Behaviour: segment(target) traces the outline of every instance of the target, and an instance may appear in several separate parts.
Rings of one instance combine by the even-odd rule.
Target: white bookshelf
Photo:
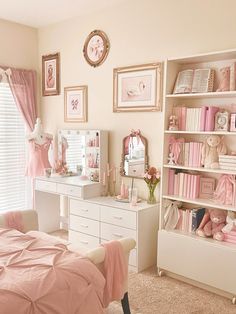
[[[204,287],[209,290],[231,297],[235,302],[236,289],[236,285],[232,278],[233,266],[236,260],[236,245],[223,242],[219,242],[212,239],[201,238],[192,233],[184,233],[177,230],[165,231],[163,222],[165,200],[171,200],[180,201],[189,208],[200,207],[213,208],[236,211],[235,207],[231,205],[223,205],[213,200],[201,199],[190,199],[174,195],[168,195],[168,174],[170,169],[175,169],[182,170],[186,172],[194,172],[202,174],[205,177],[212,177],[217,180],[222,174],[231,174],[236,175],[236,170],[210,169],[199,167],[190,167],[179,165],[168,165],[169,143],[170,136],[177,138],[183,137],[188,141],[203,141],[204,138],[212,134],[224,136],[226,145],[231,150],[236,150],[236,142],[234,138],[236,133],[227,131],[223,132],[214,131],[210,132],[194,131],[172,131],[168,130],[169,118],[171,114],[174,106],[199,107],[206,105],[215,105],[226,109],[230,112],[234,112],[232,108],[232,103],[236,104],[236,91],[220,92],[216,92],[217,87],[219,80],[219,69],[230,65],[236,61],[236,50],[229,50],[227,51],[216,52],[181,58],[173,58],[165,61],[165,67],[163,107],[164,114],[163,125],[163,141],[162,170],[160,212],[158,239],[158,248],[157,265],[160,275],[164,271],[173,276]],[[172,94],[177,76],[179,71],[189,69],[196,69],[199,68],[211,68],[215,69],[215,82],[213,92],[206,93]]]

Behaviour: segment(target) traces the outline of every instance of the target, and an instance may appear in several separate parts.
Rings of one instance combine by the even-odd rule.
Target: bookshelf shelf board
[[[166,168],[177,169],[179,169],[193,171],[197,171],[211,173],[228,174],[236,175],[236,171],[231,170],[219,169],[212,169],[200,167],[190,167],[179,165],[172,165],[166,164],[162,167]]]
[[[222,241],[218,241],[213,239],[214,238],[205,238],[197,236],[195,233],[190,233],[179,230],[165,230],[163,229],[159,232],[165,232],[174,237],[172,238],[174,238],[177,236],[189,237],[196,241],[204,241],[205,243],[209,243],[210,246],[213,245],[218,247],[221,248],[223,247],[230,250],[236,251],[236,246],[235,244]]]
[[[175,195],[162,195],[163,199],[169,199],[184,202],[197,205],[214,208],[219,209],[235,211],[236,213],[236,209],[234,206],[230,205],[226,205],[217,203],[212,200],[203,199],[197,198],[199,199],[190,199],[182,197]]]
[[[167,94],[166,96],[167,100],[169,98],[194,98],[192,99],[201,98],[219,98],[232,97],[236,97],[236,91],[228,91],[224,92],[213,92],[201,93],[197,93],[179,94]]]
[[[213,135],[211,134],[220,135],[228,135],[226,136],[230,135],[235,136],[236,134],[236,132],[229,132],[225,131],[227,132],[217,131],[177,131],[179,130],[175,131],[165,130],[165,134],[189,134],[206,135]]]

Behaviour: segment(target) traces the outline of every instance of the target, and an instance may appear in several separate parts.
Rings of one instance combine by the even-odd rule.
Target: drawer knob
[[[116,219],[121,220],[123,218],[120,216],[112,216]]]
[[[88,225],[82,224],[80,224],[81,227],[88,228]]]
[[[113,233],[114,236],[117,237],[122,238],[124,236],[122,235],[117,233]]]

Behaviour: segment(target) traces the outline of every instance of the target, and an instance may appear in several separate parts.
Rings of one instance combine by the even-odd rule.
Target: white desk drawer
[[[65,184],[57,184],[57,192],[63,194],[71,196],[79,197],[80,198],[82,194],[81,188],[82,187],[73,185]]]
[[[124,210],[116,208],[114,208],[106,206],[101,206],[101,221],[104,222],[109,223],[120,226],[133,229],[136,230],[136,213],[134,212]]]
[[[82,201],[71,199],[70,200],[70,214],[81,216],[86,218],[90,218],[95,220],[99,220],[99,205]]]
[[[99,246],[99,238],[95,237],[89,235],[74,231],[75,230],[69,230],[69,242],[70,242],[75,245],[86,247],[88,249],[93,249]]]
[[[40,180],[36,179],[35,185],[35,189],[38,190],[51,192],[55,192],[56,194],[57,188],[56,183],[54,182],[49,182],[45,180],[44,182],[44,180]]]
[[[104,223],[101,223],[101,238],[109,240],[116,240],[127,237],[134,238],[132,239],[136,240],[136,231],[118,226],[113,225]]]
[[[78,216],[72,215],[70,215],[70,217],[69,228],[75,231],[76,231],[88,234],[99,237],[99,221],[92,220]]]

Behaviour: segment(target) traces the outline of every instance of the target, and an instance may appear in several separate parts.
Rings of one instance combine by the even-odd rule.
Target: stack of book
[[[200,178],[201,176],[197,174],[192,174],[181,172],[177,173],[176,174],[174,169],[169,169],[168,188],[168,194],[171,195],[176,195],[180,197],[186,197],[184,198],[194,199],[199,197],[200,185]]]
[[[190,142],[188,143],[184,143],[182,147],[183,148],[183,152],[182,153],[184,157],[183,158],[183,165],[187,167],[201,167],[201,160],[202,142]]]
[[[186,232],[195,232],[199,226],[205,213],[205,208],[194,208],[192,209],[179,209],[179,219],[177,224],[176,229],[179,230]]]
[[[177,106],[173,108],[173,115],[175,115],[178,119],[178,126],[179,130],[184,131],[213,131],[215,126],[215,115],[219,110],[219,108],[214,106],[203,106],[200,108],[191,108],[183,106]]]
[[[220,169],[229,170],[234,170],[235,172],[236,168],[236,156],[234,155],[219,155],[219,165]]]
[[[236,244],[236,231],[230,231],[229,233],[225,233],[224,236],[224,241]]]

